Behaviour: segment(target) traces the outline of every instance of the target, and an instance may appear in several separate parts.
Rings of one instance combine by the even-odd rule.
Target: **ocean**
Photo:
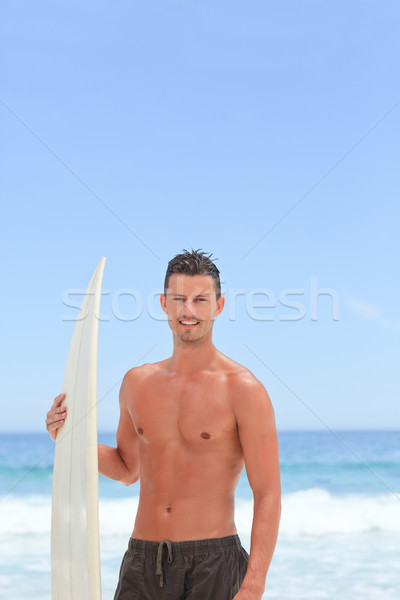
[[[279,432],[282,491],[282,517],[277,547],[268,575],[263,600],[400,600],[400,431],[345,431],[339,432],[319,431],[315,432]],[[10,600],[50,600],[50,532],[53,444],[47,434],[0,434],[0,598]],[[133,526],[138,501],[139,483],[129,488],[100,476],[100,520],[103,600],[112,600],[121,561]],[[236,492],[236,524],[243,544],[249,552],[252,515],[252,497],[244,472]],[[99,434],[99,442],[114,445],[114,435]]]

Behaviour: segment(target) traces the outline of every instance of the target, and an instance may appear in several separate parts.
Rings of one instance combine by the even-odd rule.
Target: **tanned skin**
[[[234,518],[234,492],[244,467],[254,496],[254,508],[249,565],[241,588],[233,600],[260,600],[264,592],[266,576],[276,543],[280,516],[280,482],[278,446],[273,408],[264,386],[245,368],[218,351],[212,343],[213,320],[223,311],[224,297],[217,299],[212,276],[172,274],[165,295],[161,295],[161,303],[173,335],[173,355],[168,359],[128,370],[119,391],[120,417],[117,433],[117,449],[99,444],[99,471],[105,476],[129,485],[140,479],[140,499],[132,537],[152,541],[180,541],[229,536],[237,533]],[[66,395],[60,394],[47,415],[47,429],[53,439],[66,418],[66,409],[61,404]]]

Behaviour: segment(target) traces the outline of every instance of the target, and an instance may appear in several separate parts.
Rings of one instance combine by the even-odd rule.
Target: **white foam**
[[[102,536],[116,536],[123,535],[128,538],[132,532],[139,500],[138,495],[128,499],[105,499],[100,501],[99,513],[100,521],[100,531]]]
[[[33,495],[21,497],[9,495],[1,501],[0,520],[0,535],[17,535],[21,534],[37,535],[48,534],[50,531],[51,509],[51,500],[50,496]]]
[[[351,495],[337,497],[322,489],[311,489],[284,495],[282,499],[282,515],[279,535],[290,536],[320,536],[330,534],[359,534],[370,532],[400,533],[400,503],[398,498],[392,494],[373,496]],[[9,496],[1,501],[0,520],[0,535],[46,535],[50,534],[51,512],[51,498],[47,496],[32,495],[27,497]],[[102,536],[129,536],[132,530],[138,503],[138,496],[130,498],[105,498],[100,500],[100,531]],[[236,502],[235,518],[238,529],[245,536],[250,535],[253,513],[253,501],[238,498]]]
[[[392,494],[373,496],[352,495],[334,496],[322,489],[310,489],[286,495],[282,501],[282,515],[280,533],[287,536],[300,535],[315,535],[360,533],[373,532],[400,532],[400,505],[399,498]]]

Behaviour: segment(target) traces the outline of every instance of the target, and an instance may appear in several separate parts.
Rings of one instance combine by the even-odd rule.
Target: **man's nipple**
[[[201,438],[206,439],[210,439],[211,437],[211,435],[210,434],[206,432],[203,432],[200,434]]]
[[[139,427],[138,429],[138,433],[139,435],[143,435],[143,428]]]

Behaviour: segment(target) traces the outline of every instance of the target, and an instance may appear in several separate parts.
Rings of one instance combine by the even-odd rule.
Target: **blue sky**
[[[98,383],[100,430],[114,430],[118,417],[118,384],[129,367],[162,359],[172,351],[170,331],[152,299],[161,289],[168,259],[185,248],[202,248],[217,256],[228,304],[215,326],[215,343],[219,349],[250,368],[269,390],[280,429],[393,428],[399,425],[399,217],[400,83],[398,73],[400,7],[397,2],[383,1],[212,1],[154,0],[121,2],[4,2],[2,8],[1,162],[2,166],[2,266],[1,431],[43,430],[45,413],[61,386],[76,310],[62,303],[71,291],[85,288],[101,256],[107,257],[99,334]]]

